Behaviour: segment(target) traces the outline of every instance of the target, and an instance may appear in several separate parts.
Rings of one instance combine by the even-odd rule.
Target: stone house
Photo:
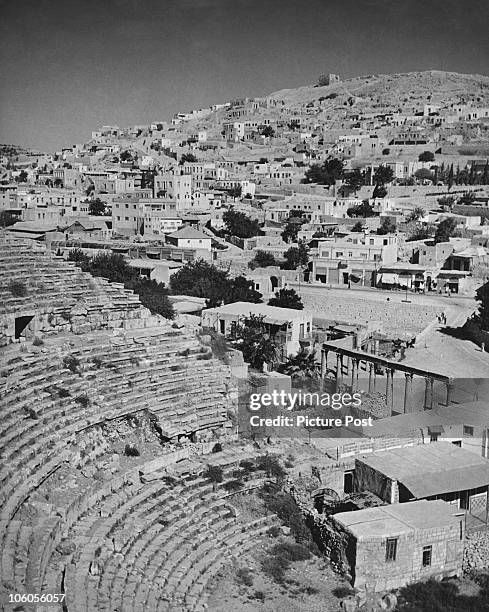
[[[441,500],[433,501],[422,500],[407,503],[382,506],[335,514],[331,520],[339,536],[336,541],[342,547],[341,556],[344,568],[351,577],[352,586],[373,591],[382,591],[403,586],[411,582],[444,577],[461,575],[465,535],[464,522],[453,507]]]

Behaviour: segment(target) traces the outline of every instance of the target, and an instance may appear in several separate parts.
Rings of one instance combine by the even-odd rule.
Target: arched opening
[[[278,288],[279,282],[278,278],[275,276],[271,276],[270,278],[271,286],[273,293]]]

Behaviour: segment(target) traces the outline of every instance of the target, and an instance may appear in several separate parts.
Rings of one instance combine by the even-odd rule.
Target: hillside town
[[[427,610],[418,601],[448,601],[445,610],[486,610],[489,587],[489,77],[436,71],[347,78],[328,72],[311,85],[180,112],[142,125],[96,125],[86,141],[47,153],[10,144],[0,145],[1,441],[1,600],[7,610],[161,612],[282,610],[326,611]]]

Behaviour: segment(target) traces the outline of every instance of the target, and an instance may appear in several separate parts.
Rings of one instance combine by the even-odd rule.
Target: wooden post
[[[446,406],[449,406],[451,402],[451,396],[453,385],[453,379],[449,379],[446,384]]]
[[[351,380],[351,384],[352,390],[355,390],[358,376],[358,360],[356,359],[352,359]]]
[[[387,370],[386,393],[386,405],[392,413],[393,405],[393,370],[389,368]]]
[[[405,373],[405,383],[404,406],[404,413],[409,413],[412,409],[411,397],[412,391],[412,387],[413,373]]]
[[[429,377],[425,378],[425,397],[424,408],[430,410],[433,408],[433,378]]]
[[[336,386],[337,390],[338,388],[342,383],[342,373],[343,375],[342,368],[343,366],[342,361],[342,357],[338,352],[336,356],[337,357],[336,376]]]
[[[369,375],[368,392],[371,393],[375,390],[375,367],[373,363],[369,363],[368,365],[369,369]]]
[[[321,351],[321,380],[322,378],[323,380],[326,375],[327,369],[327,362],[328,350],[327,350],[323,348]]]

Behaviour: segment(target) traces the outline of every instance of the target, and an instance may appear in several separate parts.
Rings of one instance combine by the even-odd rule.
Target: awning
[[[431,434],[437,434],[439,435],[445,432],[443,426],[439,425],[432,425],[428,427],[428,432],[431,436]]]
[[[398,284],[399,280],[399,278],[397,274],[387,273],[382,273],[380,282],[384,284]]]

